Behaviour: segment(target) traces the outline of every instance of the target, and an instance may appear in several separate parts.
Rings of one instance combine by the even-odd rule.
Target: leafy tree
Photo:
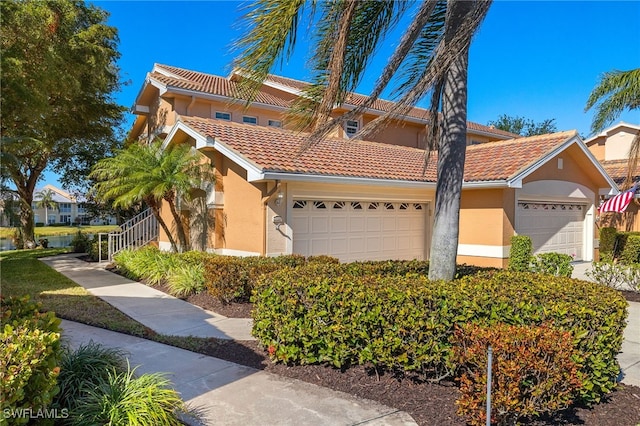
[[[124,109],[116,104],[111,95],[120,88],[116,29],[106,25],[107,13],[98,8],[78,0],[5,0],[0,3],[2,22],[0,29],[1,103],[2,162],[0,172],[3,179],[13,183],[20,200],[20,221],[26,244],[34,241],[32,202],[35,188],[45,169],[54,168],[66,182],[82,179],[89,167],[98,159],[109,153],[118,143],[113,133],[121,121]]]
[[[305,16],[305,5],[310,2],[312,11],[320,10],[319,19],[303,29],[313,28],[316,48],[312,60],[312,83],[297,100],[291,112],[301,128],[310,128],[314,131],[309,143],[324,136],[334,128],[360,115],[376,101],[393,80],[396,84],[396,106],[377,119],[367,124],[355,137],[364,138],[390,124],[396,116],[406,114],[421,99],[431,92],[432,123],[428,128],[429,151],[438,149],[438,174],[429,276],[433,279],[453,279],[455,273],[459,226],[459,210],[465,158],[468,51],[471,39],[489,9],[491,2],[482,0],[466,1],[425,0],[413,8],[410,2],[360,2],[345,0],[318,3],[299,0],[255,0],[246,16],[248,30],[237,44],[239,54],[234,65],[244,71],[247,78],[241,81],[248,93],[256,93],[277,61],[288,58],[294,47],[299,27]],[[401,17],[414,12],[414,16],[384,68],[368,100],[358,107],[339,117],[330,118],[335,105],[343,102],[358,85],[376,49]]]
[[[132,143],[125,149],[119,150],[115,156],[100,160],[93,169],[90,176],[98,181],[93,188],[98,199],[106,201],[111,200],[114,207],[127,209],[143,201],[151,208],[159,223],[167,235],[174,251],[189,249],[186,226],[176,204],[179,198],[187,201],[191,199],[195,188],[200,188],[205,183],[214,182],[213,169],[204,155],[187,145],[174,145],[164,148],[161,140],[148,145]],[[160,214],[161,202],[166,202],[172,216],[178,238],[176,243],[169,227]]]
[[[596,113],[592,121],[591,130],[594,134],[602,131],[615,120],[625,110],[635,110],[640,108],[640,68],[627,71],[620,71],[616,70],[604,73],[588,98],[585,111],[595,107]],[[629,188],[633,185],[640,161],[640,133],[634,138],[629,154],[628,172],[623,187]]]
[[[534,122],[533,120],[518,116],[511,116],[504,114],[499,116],[497,120],[488,122],[488,126],[494,126],[495,128],[524,136],[532,136],[557,132],[557,128],[555,123],[555,119],[546,119],[538,123]]]
[[[48,223],[48,210],[50,209],[54,210],[58,210],[58,203],[54,201],[54,196],[55,194],[53,190],[47,188],[40,191],[35,194],[35,195],[38,200],[35,205],[39,208],[45,208],[45,225],[49,224]]]

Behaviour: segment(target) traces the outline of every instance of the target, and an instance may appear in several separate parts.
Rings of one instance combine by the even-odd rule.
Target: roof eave
[[[310,174],[306,173],[283,172],[265,171],[258,176],[254,176],[253,180],[248,180],[253,182],[269,180],[274,180],[303,182],[324,183],[383,186],[399,188],[430,189],[436,190],[436,182],[387,179],[333,175]]]

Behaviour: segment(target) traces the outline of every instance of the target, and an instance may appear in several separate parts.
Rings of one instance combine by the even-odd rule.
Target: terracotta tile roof
[[[520,135],[509,132],[492,127],[468,121],[467,126],[468,130],[478,131],[497,135],[510,138],[518,138]],[[303,90],[309,83],[280,76],[270,74],[267,80],[285,86],[289,87],[295,90]],[[422,108],[414,107],[406,114],[410,117],[425,121],[430,116],[430,112],[426,109]],[[393,107],[394,102],[378,98],[370,108],[383,112],[389,111]],[[363,105],[369,96],[353,93],[347,97],[345,103],[357,106]]]
[[[577,131],[559,132],[555,133],[480,144],[467,147],[465,169],[465,181],[505,180],[514,177],[551,152],[569,139],[577,135]]]
[[[156,67],[162,68],[175,76],[174,78],[158,73],[151,73],[153,77],[165,84],[179,88],[241,99],[247,98],[238,94],[237,84],[227,78],[156,63]],[[492,134],[504,138],[515,138],[519,135],[473,122],[467,122],[468,130],[477,131]],[[309,83],[285,77],[270,74],[267,80],[296,90],[303,90]],[[290,106],[290,102],[267,93],[261,92],[257,96],[256,101],[262,103],[288,108]],[[406,115],[419,120],[426,120],[430,114],[427,109],[414,107]],[[389,111],[395,103],[391,101],[379,99],[371,106],[372,109],[384,112]],[[367,100],[369,96],[353,93],[347,98],[346,103],[351,105],[360,106]]]
[[[437,154],[433,153],[425,171],[424,164],[424,150],[394,145],[371,142],[328,138],[313,145],[308,149],[300,152],[306,141],[307,134],[297,133],[282,129],[275,129],[194,117],[180,117],[181,121],[201,135],[213,138],[241,155],[265,172],[280,172],[326,176],[341,176],[425,182],[436,182]],[[488,143],[466,148],[465,182],[505,180],[512,178],[576,134],[575,132],[562,132],[554,134]]]
[[[624,189],[620,187],[624,182],[627,176],[628,164],[628,160],[601,161],[602,166],[609,175],[618,185],[620,189]],[[636,170],[634,177],[635,181],[636,180],[640,179],[640,170]]]
[[[168,76],[159,72],[154,72],[150,74],[151,77],[168,86],[232,98],[241,99],[247,98],[240,93],[237,83],[226,78],[164,65],[155,65],[168,71],[175,76]],[[278,106],[286,108],[291,107],[289,102],[276,96],[263,92],[259,92],[256,97],[255,101],[266,104]]]

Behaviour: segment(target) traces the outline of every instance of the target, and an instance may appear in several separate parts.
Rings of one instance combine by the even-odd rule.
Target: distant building
[[[111,216],[96,218],[91,218],[81,204],[85,201],[83,197],[76,197],[68,192],[49,184],[41,188],[37,188],[34,193],[34,200],[32,207],[34,214],[34,221],[36,225],[44,224],[46,219],[48,225],[60,224],[75,225],[73,224],[94,225],[107,225],[116,224],[116,218]],[[56,204],[58,208],[46,210],[42,207],[38,207],[38,201],[40,201],[38,194],[42,191],[48,189],[53,192],[53,200]]]

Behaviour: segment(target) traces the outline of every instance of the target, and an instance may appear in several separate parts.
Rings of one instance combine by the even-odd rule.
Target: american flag
[[[628,190],[617,195],[602,203],[598,209],[600,213],[609,212],[616,212],[620,213],[624,212],[630,203],[634,196],[638,186],[638,182],[636,182],[633,187]]]

